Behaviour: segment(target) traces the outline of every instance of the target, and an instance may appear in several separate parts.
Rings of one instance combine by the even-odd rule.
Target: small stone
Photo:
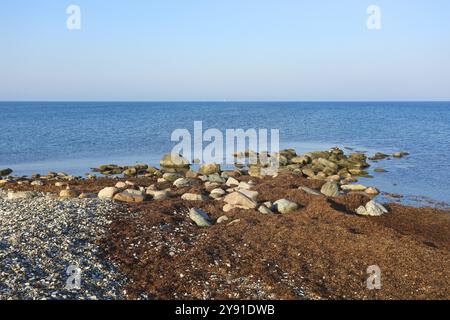
[[[260,213],[265,214],[273,214],[273,213],[269,208],[264,205],[261,205],[258,210]]]
[[[298,209],[299,206],[295,203],[286,199],[280,199],[274,203],[274,207],[277,212],[284,214],[290,213]]]
[[[219,188],[215,188],[217,189],[212,190],[210,194],[210,197],[214,199],[217,199],[225,195],[226,193],[223,189]]]
[[[119,182],[117,182],[115,186],[116,188],[120,189],[124,189],[128,187],[126,183],[121,181]]]
[[[310,195],[321,196],[323,195],[319,192],[311,188],[305,187],[306,186],[301,186],[300,185],[299,190],[301,190]]]
[[[197,224],[197,226],[202,227],[208,227],[212,225],[211,220],[207,213],[199,209],[192,208],[189,212],[189,218]]]
[[[187,201],[204,201],[208,200],[208,197],[204,196],[206,195],[200,194],[186,193],[182,195],[181,199]]]
[[[222,216],[217,219],[217,224],[221,224],[229,220],[229,218],[225,215]]]
[[[223,208],[223,211],[226,213],[231,211],[235,209],[239,209],[248,210],[249,208],[242,206],[239,205],[225,204]]]
[[[30,185],[35,186],[44,186],[44,182],[40,180],[37,180],[30,183],[32,184]]]
[[[179,188],[183,188],[188,187],[192,185],[192,181],[190,179],[184,178],[180,178],[176,180],[175,180],[173,184],[175,187]]]

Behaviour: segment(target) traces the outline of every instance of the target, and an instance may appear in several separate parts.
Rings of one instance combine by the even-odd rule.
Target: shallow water
[[[68,102],[63,103],[33,102],[0,102],[0,168],[11,167],[16,175],[29,175],[36,172],[61,171],[82,176],[92,167],[107,163],[130,164],[141,162],[156,165],[162,154],[171,150],[175,143],[170,141],[172,131],[178,128],[193,130],[194,121],[203,121],[204,130],[215,127],[221,130],[240,128],[244,129],[255,128],[280,129],[281,147],[293,147],[302,152],[326,149],[333,146],[348,147],[360,151],[367,151],[369,155],[378,151],[388,153],[404,150],[412,154],[407,158],[382,161],[372,166],[370,172],[377,166],[387,169],[389,173],[373,173],[375,178],[363,182],[377,187],[386,192],[412,196],[424,196],[439,201],[450,202],[450,192],[448,186],[450,179],[450,167],[447,157],[450,147],[450,102],[444,102],[297,102],[156,102],[152,103]]]

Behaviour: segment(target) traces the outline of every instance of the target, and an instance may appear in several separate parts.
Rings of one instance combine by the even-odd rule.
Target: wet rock
[[[410,154],[406,152],[395,152],[393,155],[394,158],[403,158],[401,157],[407,156]]]
[[[359,184],[355,184],[353,185],[342,185],[341,188],[342,190],[347,191],[364,191],[368,188],[366,186]]]
[[[234,192],[229,194],[224,198],[224,202],[231,205],[240,206],[246,209],[255,209],[257,206],[257,202],[248,197],[244,194],[240,192]]]
[[[190,167],[189,161],[180,155],[178,154],[172,153],[174,154],[168,154],[164,155],[162,159],[160,161],[160,166],[164,168],[183,169],[189,169]]]
[[[199,209],[192,208],[189,212],[189,217],[192,221],[196,223],[197,226],[202,227],[209,227],[212,225],[211,220],[207,213]]]
[[[339,188],[337,183],[333,182],[328,182],[324,184],[321,189],[321,193],[328,197],[335,197],[339,196]]]
[[[286,199],[280,199],[274,203],[274,209],[278,212],[283,214],[287,214],[292,212],[298,209],[299,208],[298,204],[295,203]]]
[[[138,172],[136,168],[129,168],[125,170],[124,169],[123,174],[126,176],[133,176],[137,175]]]
[[[136,203],[140,203],[145,200],[145,196],[141,191],[132,189],[128,189],[122,192],[118,193],[114,195],[113,199],[120,202]]]
[[[13,171],[12,169],[8,168],[6,169],[1,169],[0,172],[0,176],[6,176],[10,175]]]
[[[379,194],[380,192],[379,190],[373,187],[370,187],[366,189],[365,192],[369,195],[370,195],[374,196]]]
[[[375,167],[374,172],[381,173],[387,172],[388,171],[382,168],[376,168]]]
[[[205,175],[209,175],[217,173],[221,172],[220,171],[220,165],[216,164],[205,164],[201,166],[199,170],[199,173]]]
[[[356,211],[357,215],[370,216],[380,216],[386,213],[388,213],[388,210],[382,205],[372,200],[373,201],[368,202],[364,208],[364,206],[360,206]]]
[[[204,196],[206,195],[200,194],[186,193],[181,196],[182,201],[183,200],[188,201],[204,201],[208,200],[208,197]]]
[[[105,200],[106,199],[111,199],[115,196],[114,195],[120,191],[118,188],[112,187],[108,187],[103,189],[98,193],[98,198],[101,199]]]
[[[329,168],[336,170],[338,169],[338,165],[333,162],[323,158],[319,158],[318,160],[317,158],[317,162],[322,165]]]
[[[369,160],[374,161],[382,160],[388,158],[389,156],[389,155],[379,152],[377,152],[374,156],[370,157]]]

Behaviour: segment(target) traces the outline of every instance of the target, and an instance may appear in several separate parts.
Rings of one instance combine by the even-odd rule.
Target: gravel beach
[[[124,282],[124,277],[117,273],[113,265],[102,260],[97,254],[99,248],[96,244],[98,236],[104,234],[106,228],[110,222],[109,218],[114,214],[117,205],[111,202],[92,199],[85,199],[57,200],[41,195],[31,199],[23,199],[9,200],[6,193],[0,191],[0,299],[119,299],[123,297],[121,288]],[[80,289],[66,289],[66,285],[70,275],[70,266],[75,266],[81,269]]]

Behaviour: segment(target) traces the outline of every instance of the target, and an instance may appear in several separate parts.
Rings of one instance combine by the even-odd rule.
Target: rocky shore
[[[95,169],[84,178],[71,176],[64,173],[50,173],[44,176],[14,177],[10,169],[1,170],[0,228],[1,262],[0,299],[67,299],[74,298],[97,299],[422,299],[448,299],[450,283],[450,239],[450,217],[448,211],[429,208],[415,208],[377,202],[378,189],[358,183],[358,177],[368,177],[369,161],[380,162],[390,157],[401,158],[409,155],[403,151],[390,155],[378,153],[368,158],[364,153],[345,154],[339,147],[330,150],[297,155],[293,149],[283,150],[278,155],[259,154],[249,151],[235,154],[235,168],[223,171],[218,164],[203,164],[195,172],[187,160],[166,155],[161,160],[159,169],[145,164],[130,166],[105,165]],[[70,265],[78,265],[82,271],[81,290],[71,291],[63,288],[67,279],[66,268]],[[382,271],[382,290],[369,290],[366,285],[368,266],[377,265]],[[275,156],[281,166],[275,175],[265,176],[265,158]],[[380,166],[375,172],[386,175]],[[249,158],[257,160],[248,165]]]

